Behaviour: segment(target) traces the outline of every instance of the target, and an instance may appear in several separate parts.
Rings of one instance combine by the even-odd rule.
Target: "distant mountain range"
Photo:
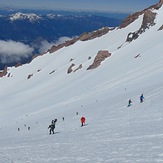
[[[59,11],[25,10],[18,10],[7,8],[0,8],[0,40],[6,41],[10,40],[22,43],[28,45],[33,48],[32,54],[25,57],[21,56],[21,58],[16,57],[16,61],[12,55],[12,61],[9,56],[5,54],[5,62],[4,59],[4,51],[0,51],[0,66],[1,70],[4,66],[8,66],[14,65],[18,62],[25,62],[29,61],[34,54],[40,53],[39,49],[42,41],[52,42],[56,42],[59,38],[65,36],[71,38],[78,36],[85,32],[90,32],[98,29],[104,27],[115,27],[120,25],[124,17],[125,17],[129,14],[109,13],[91,12],[81,12]]]
[[[105,26],[110,26],[114,27],[120,25],[120,24],[122,20],[92,15],[76,15],[66,15],[68,16],[61,15],[56,15],[50,14],[46,15],[26,14],[20,13],[16,13],[8,16],[1,16],[0,19],[0,39],[2,40],[6,40],[10,39],[16,41],[20,41],[24,43],[30,44],[34,42],[39,39],[43,40],[52,41],[56,40],[60,37],[65,36],[70,37],[77,36],[83,33],[84,32],[89,32],[95,30],[96,30]]]

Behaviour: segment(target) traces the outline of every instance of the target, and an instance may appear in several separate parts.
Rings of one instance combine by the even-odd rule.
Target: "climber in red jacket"
[[[81,117],[81,128],[85,123],[85,117]]]

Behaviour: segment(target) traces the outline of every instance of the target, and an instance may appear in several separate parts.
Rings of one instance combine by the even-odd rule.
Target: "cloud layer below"
[[[9,63],[15,61],[19,61],[22,57],[27,59],[30,54],[31,56],[34,49],[28,45],[24,44],[20,42],[16,42],[11,40],[6,41],[0,40],[0,49],[1,63]]]
[[[27,58],[33,55],[34,50],[37,49],[38,49],[39,54],[41,54],[45,52],[54,45],[57,45],[65,42],[66,41],[72,39],[68,37],[62,37],[57,40],[58,41],[52,42],[49,43],[49,42],[45,40],[40,42],[37,46],[34,46],[32,47],[26,44],[19,42],[18,42],[11,40],[6,41],[2,40],[0,40],[0,63],[5,64],[15,62],[13,63],[21,61],[22,58]]]
[[[45,40],[40,43],[39,49],[39,53],[41,54],[45,52],[54,45],[58,45],[64,43],[64,42],[69,40],[73,38],[65,37],[60,37],[57,41],[54,42],[50,42],[49,44],[49,42]]]

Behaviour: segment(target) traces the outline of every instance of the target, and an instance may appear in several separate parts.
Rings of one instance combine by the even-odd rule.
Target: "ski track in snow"
[[[39,162],[42,163],[49,162],[47,163],[60,162],[64,163],[71,162],[91,162],[89,163],[98,162],[100,163],[105,162],[124,162],[135,163],[133,162],[147,163],[162,162],[163,149],[162,145],[163,141],[163,132],[158,130],[163,121],[163,118],[157,118],[158,115],[156,111],[151,116],[148,112],[148,101],[143,102],[145,103],[137,104],[134,108],[134,104],[131,108],[123,107],[124,110],[120,109],[117,116],[113,118],[110,118],[102,112],[103,114],[97,116],[96,119],[89,122],[87,126],[80,127],[80,124],[76,125],[65,121],[59,121],[57,125],[61,127],[61,132],[57,126],[56,130],[57,134],[50,135],[40,128],[42,126],[37,126],[35,130],[27,131],[25,129],[19,132],[17,131],[8,132],[7,128],[2,131],[4,136],[0,140],[1,145],[0,150],[0,161],[4,163],[35,163]],[[108,109],[111,117],[113,113],[113,108],[119,108],[124,103],[122,102]],[[152,135],[153,128],[157,128],[156,129]],[[141,109],[138,108],[142,105]],[[63,124],[67,123],[67,125]]]
[[[80,114],[76,117],[74,109],[68,113],[65,117],[65,122],[59,119],[55,129],[57,133],[53,135],[49,135],[47,130],[45,124],[33,124],[30,131],[27,131],[23,124],[26,123],[25,119],[19,118],[17,125],[22,127],[19,133],[16,127],[12,128],[5,127],[0,130],[1,135],[0,144],[0,162],[5,163],[54,163],[52,162],[61,163],[74,163],[87,162],[92,163],[96,162],[103,163],[113,163],[118,162],[129,163],[133,163],[137,162],[142,163],[152,163],[163,162],[163,149],[162,145],[163,141],[163,131],[162,124],[163,122],[162,103],[159,103],[160,97],[162,97],[162,87],[155,89],[154,87],[147,90],[151,93],[145,97],[145,102],[140,105],[137,95],[133,96],[133,103],[131,107],[127,107],[127,101],[125,101],[126,97],[122,98],[120,102],[110,100],[109,104],[101,98],[95,103],[86,102],[84,106],[79,108],[79,113],[82,113],[87,114],[88,125],[80,128]],[[94,110],[95,105],[97,109]],[[92,111],[94,111],[93,116],[92,115]],[[63,113],[57,112],[61,115]],[[87,110],[88,106],[90,110]]]

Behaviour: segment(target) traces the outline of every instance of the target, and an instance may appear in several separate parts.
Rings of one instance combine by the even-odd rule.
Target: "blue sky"
[[[156,3],[160,1],[158,0],[0,0],[0,5],[15,6],[23,8],[40,8],[45,9],[43,8],[50,9],[65,9],[72,10],[70,9],[76,10],[80,9],[85,10],[96,10],[115,11],[122,11],[126,12],[131,11],[139,11]]]

